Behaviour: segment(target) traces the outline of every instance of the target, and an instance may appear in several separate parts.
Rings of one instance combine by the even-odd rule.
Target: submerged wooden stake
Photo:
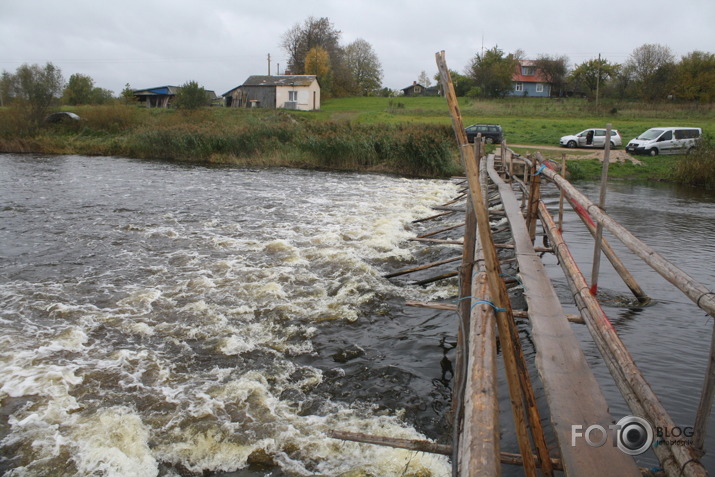
[[[611,123],[606,125],[606,137],[604,147],[604,158],[602,168],[601,183],[599,199],[599,206],[601,210],[605,210],[605,203],[608,178],[608,171],[610,159],[610,145]],[[597,295],[598,281],[598,277],[600,269],[601,246],[603,230],[603,225],[599,222],[597,225],[596,230],[592,272],[591,285],[590,291],[593,295]]]

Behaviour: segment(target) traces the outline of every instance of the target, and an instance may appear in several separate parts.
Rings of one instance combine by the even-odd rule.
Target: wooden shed
[[[224,104],[228,107],[250,107],[294,109],[307,111],[320,109],[320,86],[315,75],[279,75],[275,76],[259,75],[252,75],[243,84],[223,94]]]
[[[161,86],[152,88],[137,90],[133,90],[133,96],[143,105],[150,108],[155,107],[159,107],[168,108],[175,97],[177,92],[181,88],[176,86]]]

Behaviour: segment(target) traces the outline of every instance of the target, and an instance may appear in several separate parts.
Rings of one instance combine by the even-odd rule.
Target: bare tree
[[[631,78],[635,86],[638,95],[643,99],[649,100],[665,98],[671,86],[674,70],[674,56],[667,46],[656,44],[644,44],[633,51],[624,66],[624,70]]]
[[[566,79],[568,71],[567,72],[568,58],[565,56],[556,57],[558,56],[540,55],[535,62],[535,66],[541,73],[546,81],[552,85],[552,91],[557,91],[559,96],[563,96],[563,89]]]
[[[321,47],[327,51],[330,57],[331,62],[334,66],[339,61],[340,51],[339,41],[341,32],[336,30],[328,18],[323,18],[317,19],[312,16],[305,20],[304,25],[296,24],[283,35],[281,46],[289,55],[288,64],[290,71],[294,74],[304,74],[304,66],[307,53],[313,48],[317,47]]]
[[[431,81],[429,77],[425,71],[422,71],[418,77],[417,82],[421,85],[427,88],[431,86]]]

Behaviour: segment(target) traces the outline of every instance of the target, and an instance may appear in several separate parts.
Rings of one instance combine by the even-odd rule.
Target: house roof
[[[162,95],[175,95],[180,88],[176,86],[170,86],[161,86],[152,88],[135,90],[132,92],[136,96]]]
[[[408,86],[408,87],[403,88],[400,90],[405,91],[414,88],[418,86],[422,88],[422,89],[426,89],[424,86],[418,83],[413,83],[413,84]]]
[[[513,82],[521,82],[542,83],[546,83],[548,82],[541,72],[536,66],[535,61],[531,60],[522,60],[517,63],[512,79]],[[522,75],[522,67],[526,67],[530,66],[535,68],[535,75]]]
[[[269,87],[276,86],[295,86],[306,87],[311,85],[317,79],[316,75],[279,75],[275,76],[263,75],[253,75],[246,79],[243,84],[232,89],[223,94],[222,96],[227,96],[235,90],[244,86],[265,86]]]

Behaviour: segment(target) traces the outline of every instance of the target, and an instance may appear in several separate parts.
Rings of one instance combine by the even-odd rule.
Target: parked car
[[[652,156],[660,154],[669,154],[686,153],[695,147],[702,134],[701,128],[687,127],[659,127],[649,129],[638,137],[631,140],[626,147],[626,152],[634,154],[648,154]]]
[[[473,143],[475,138],[479,134],[481,134],[487,144],[497,143],[501,143],[503,139],[503,131],[500,125],[480,124],[476,124],[467,127],[465,130],[467,137],[469,143]]]
[[[575,135],[563,136],[560,140],[560,145],[564,147],[573,148],[579,147],[596,148],[604,148],[607,129],[591,128],[583,131]],[[622,146],[622,139],[619,132],[613,129],[611,131],[611,139],[610,143],[612,148]]]
[[[48,123],[54,123],[61,122],[66,120],[70,120],[77,121],[81,119],[77,114],[70,112],[57,112],[49,114],[44,121]]]

